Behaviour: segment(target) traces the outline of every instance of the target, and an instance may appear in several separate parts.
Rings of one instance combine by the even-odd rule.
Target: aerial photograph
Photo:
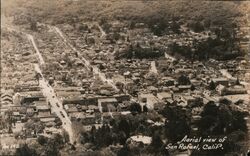
[[[156,0],[1,0],[0,105],[0,156],[250,156],[250,1]]]

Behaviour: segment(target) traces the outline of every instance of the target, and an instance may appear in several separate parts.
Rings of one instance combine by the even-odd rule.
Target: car
[[[61,114],[63,118],[65,118],[64,114],[60,111],[60,115]]]

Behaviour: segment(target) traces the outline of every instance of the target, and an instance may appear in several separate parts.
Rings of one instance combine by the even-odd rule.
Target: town
[[[155,147],[159,153],[164,152],[173,155],[184,154],[188,155],[192,150],[179,151],[178,149],[170,150],[165,149],[167,143],[174,143],[181,140],[187,135],[217,135],[230,134],[237,131],[236,137],[240,138],[246,132],[246,137],[250,137],[249,100],[250,66],[248,56],[239,56],[230,60],[216,59],[203,56],[196,55],[196,44],[205,42],[220,37],[213,30],[203,30],[196,32],[189,30],[188,25],[179,23],[178,32],[170,26],[176,21],[172,19],[168,21],[170,27],[167,33],[163,35],[156,35],[149,29],[147,24],[142,22],[134,23],[132,29],[129,23],[116,20],[110,21],[90,21],[73,25],[69,24],[61,24],[53,25],[37,22],[26,24],[20,28],[11,24],[23,20],[22,16],[13,18],[1,17],[12,22],[1,24],[1,86],[0,129],[0,155],[13,155],[25,145],[33,144],[50,145],[49,141],[56,141],[55,136],[60,137],[62,143],[67,143],[70,151],[90,152],[100,148],[109,147],[111,151],[123,150],[130,147]],[[236,44],[249,53],[250,36],[249,36],[250,22],[245,25],[236,29],[236,36],[240,41]],[[183,47],[191,47],[192,58],[187,59],[182,55],[174,52]],[[46,148],[45,155],[58,155],[58,151]],[[242,150],[246,152],[249,142],[241,140]],[[206,61],[197,58],[206,57]],[[51,148],[58,148],[54,144]],[[246,36],[243,40],[241,36]]]

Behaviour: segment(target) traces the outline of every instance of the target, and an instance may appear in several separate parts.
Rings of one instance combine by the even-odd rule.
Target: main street
[[[21,31],[15,29],[10,26],[6,26],[7,30],[12,32],[16,32],[27,37],[30,42],[31,40],[31,43],[35,50],[38,57],[38,60],[39,64],[35,64],[34,63],[34,68],[36,72],[40,74],[41,78],[39,80],[39,84],[43,93],[43,94],[49,103],[50,103],[52,112],[55,112],[56,114],[62,122],[63,124],[63,128],[68,132],[70,141],[72,143],[75,141],[73,133],[71,120],[69,118],[66,112],[63,108],[63,106],[60,100],[59,101],[53,89],[48,83],[48,82],[44,77],[39,65],[44,65],[45,63],[45,62],[34,40],[34,37],[30,34],[25,33]]]
[[[42,90],[44,96],[45,96],[51,107],[51,110],[56,113],[56,114],[62,122],[63,125],[62,125],[64,129],[68,132],[71,144],[72,143],[74,142],[74,137],[73,133],[71,120],[69,118],[66,112],[63,108],[63,106],[61,102],[57,97],[55,93],[53,88],[49,85],[48,81],[46,81],[42,73],[38,64],[34,64],[35,70],[35,71],[41,75],[41,77],[39,80],[39,84]]]
[[[45,63],[41,54],[40,55],[40,51],[38,49],[34,40],[34,37],[32,35],[28,34],[27,35],[28,39],[30,40],[35,50],[37,55],[38,55],[39,61],[41,65],[45,64]]]
[[[60,100],[58,100],[53,88],[50,86],[48,82],[44,77],[39,65],[38,64],[34,64],[34,68],[36,72],[40,74],[39,84],[43,94],[46,98],[51,107],[52,112],[55,112],[56,114],[62,122],[63,125],[62,125],[64,129],[68,132],[70,141],[72,144],[75,140],[74,139],[74,135],[72,129],[72,125],[71,121],[68,116],[66,112],[63,108],[63,106]],[[31,42],[38,56],[40,65],[46,64],[45,63],[41,54],[37,47],[33,36],[29,34],[26,34],[28,38]]]

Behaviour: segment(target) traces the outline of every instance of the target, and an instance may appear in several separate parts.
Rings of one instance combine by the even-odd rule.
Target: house
[[[196,102],[196,98],[192,97],[194,96],[187,95],[183,95],[182,97],[183,101],[187,104],[185,105],[191,105],[191,104]]]
[[[98,99],[98,106],[100,110],[101,108],[100,112],[107,112],[108,110],[108,105],[110,105],[117,106],[118,104],[118,102],[116,98],[106,98],[102,99]]]
[[[247,94],[236,94],[234,95],[227,95],[222,97],[224,97],[231,101],[233,102],[231,103],[235,103],[239,101],[239,100],[243,100],[245,103],[249,103],[250,99],[249,100],[249,95]]]
[[[67,104],[78,104],[86,106],[91,105],[96,105],[97,107],[98,103],[98,98],[96,97],[92,97],[80,96],[76,96],[78,97],[73,97],[65,99],[63,99],[63,103],[64,105]]]
[[[223,95],[228,95],[243,94],[247,94],[247,90],[241,86],[233,86],[235,87],[225,88],[225,89],[223,93]]]
[[[153,94],[156,94],[158,90],[159,89],[153,86],[149,86],[149,87],[146,88]]]
[[[91,111],[95,112],[99,112],[99,110],[98,106],[94,105],[90,105],[86,108],[88,108],[87,111],[91,110]]]
[[[122,102],[124,103],[119,103],[117,107],[117,111],[122,112],[123,111],[127,111],[129,107],[129,102]]]
[[[220,84],[218,85],[217,86],[215,90],[218,92],[219,95],[223,95],[226,88],[226,87]]]
[[[51,116],[48,117],[40,118],[40,121],[44,123],[54,122],[56,118],[57,117]]]
[[[162,80],[164,84],[164,86],[174,86],[175,82],[175,80],[173,78],[169,77],[163,77]]]
[[[21,95],[23,97],[21,102],[21,106],[23,104],[30,104],[34,102],[35,101],[39,101],[44,98],[44,97],[41,91],[32,91],[28,92],[22,92]]]
[[[164,101],[168,99],[172,99],[172,94],[169,92],[159,92],[161,93],[157,93],[157,98]]]
[[[192,112],[192,116],[195,115],[199,115],[203,110],[203,108],[201,107],[195,107],[193,108],[191,114]]]
[[[87,125],[83,126],[85,131],[91,131],[92,127],[95,127],[97,129],[101,128],[103,125],[104,124],[94,124],[92,125]]]
[[[17,121],[21,121],[21,118],[22,116],[19,112],[15,111],[16,112],[12,112],[14,113],[12,114],[15,120]]]
[[[226,78],[214,78],[210,81],[212,81],[216,84],[214,85],[219,85],[220,84],[224,86],[228,86],[229,84],[229,80]]]
[[[86,115],[86,117],[82,119],[82,124],[85,125],[91,125],[96,123],[96,119],[95,115]]]
[[[76,106],[71,106],[73,107],[69,107],[67,110],[67,113],[73,113],[78,112],[78,108],[77,110]]]
[[[16,85],[14,89],[14,92],[22,92],[35,91],[39,91],[40,89],[41,88],[37,85]]]
[[[136,136],[132,136],[129,138],[132,142],[133,143],[144,143],[142,144],[147,145],[151,144],[152,140],[152,137],[140,135],[134,135]]]
[[[192,123],[196,123],[201,120],[201,116],[199,115],[192,115],[191,122]]]
[[[4,103],[9,104],[13,104],[13,95],[8,93],[3,93],[1,96],[1,102]]]
[[[201,81],[194,79],[192,79],[190,80],[192,85],[194,85],[196,87],[201,85],[203,83]]]
[[[140,102],[142,106],[146,105],[148,107],[146,108],[153,109],[154,109],[154,104],[156,104],[158,102],[157,97],[152,94],[148,93],[149,94],[140,94],[138,97]]]
[[[190,88],[191,90],[191,85],[182,85],[178,86],[178,88],[180,92],[189,90]]]
[[[38,116],[39,117],[41,118],[50,116],[51,114],[51,110],[48,105],[40,104],[35,106],[37,107],[36,108]]]

